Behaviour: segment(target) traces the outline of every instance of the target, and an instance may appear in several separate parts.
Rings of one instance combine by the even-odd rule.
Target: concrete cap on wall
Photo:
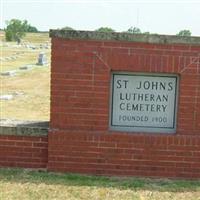
[[[49,124],[49,122],[47,121],[30,121],[14,120],[4,119],[0,119],[0,135],[9,135],[28,136],[44,136],[48,134]]]
[[[62,38],[72,40],[92,40],[113,41],[120,41],[139,42],[148,43],[167,44],[185,44],[200,45],[200,37],[188,36],[165,35],[151,34],[135,34],[120,32],[122,33],[116,32],[106,32],[88,31],[68,30],[61,30],[57,29],[59,30],[50,30],[50,37],[52,38],[56,37],[57,38]]]

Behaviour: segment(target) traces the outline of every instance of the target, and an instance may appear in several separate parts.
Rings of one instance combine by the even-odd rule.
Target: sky
[[[47,31],[50,29],[55,29],[67,26],[71,27],[77,30],[95,30],[101,27],[110,27],[117,31],[126,31],[131,27],[139,27],[143,33],[147,31],[153,33],[173,35],[184,29],[187,29],[191,31],[193,36],[200,36],[200,0],[123,0],[70,0],[0,0],[0,28],[5,28],[6,26],[5,21],[14,18],[22,20],[27,20],[33,26],[37,27],[38,30],[43,31]]]

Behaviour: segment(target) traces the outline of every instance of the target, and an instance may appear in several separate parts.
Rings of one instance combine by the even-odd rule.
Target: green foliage
[[[34,32],[32,33],[38,32],[37,28],[33,26],[32,27],[29,23],[28,25],[28,21],[26,20],[25,20],[23,22],[24,31],[27,32]]]
[[[37,28],[33,26],[29,25],[26,30],[26,32],[29,32],[34,33],[38,32]]]
[[[113,187],[123,189],[146,189],[164,191],[172,192],[183,191],[199,191],[200,187],[200,180],[181,180],[159,179],[137,178],[130,177],[130,178],[111,177],[99,176],[86,176],[77,174],[73,174],[65,173],[63,174],[50,172],[18,169],[6,169],[0,168],[0,180],[6,180],[12,182],[12,181],[21,182],[30,182],[38,184],[42,182],[46,184],[71,185],[90,186],[109,187]]]
[[[149,35],[151,33],[147,31],[148,32],[144,32],[141,34]]]
[[[127,32],[129,33],[136,34],[142,34],[141,30],[137,27],[130,27]]]
[[[109,27],[101,27],[97,29],[94,31],[101,32],[115,32],[115,30]]]
[[[7,41],[12,41],[13,39],[13,35],[12,31],[8,29],[8,30],[5,31],[6,42]]]
[[[60,29],[62,30],[74,30],[72,27],[66,26],[62,28]]]
[[[7,27],[6,25],[5,33],[6,41],[18,41],[23,37],[24,37],[26,32],[38,32],[37,28],[32,26],[29,24],[28,24],[27,20],[22,21],[18,19],[11,19],[10,21],[6,21]]]
[[[175,35],[179,36],[189,36],[187,37],[191,36],[191,31],[189,30],[180,30],[182,31],[178,31],[180,32]]]
[[[7,42],[8,41],[16,41],[20,39],[24,36],[25,36],[25,33],[24,26],[23,22],[17,19],[13,19],[11,20],[6,22],[7,26],[5,30],[5,34]]]

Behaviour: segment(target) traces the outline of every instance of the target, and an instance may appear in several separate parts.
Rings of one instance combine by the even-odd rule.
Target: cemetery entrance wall
[[[50,35],[52,39],[51,72],[51,105],[50,128],[47,122],[44,127],[40,127],[41,123],[22,123],[9,126],[5,125],[0,120],[0,167],[10,167],[43,168],[52,171],[101,175],[132,176],[194,178],[200,178],[200,37],[185,37],[158,35],[149,35],[121,33],[110,33],[83,31],[50,30]]]
[[[51,117],[49,137],[48,160],[48,169],[52,171],[72,172],[103,175],[170,177],[200,178],[200,38],[196,37],[187,38],[174,36],[150,35],[138,35],[122,33],[110,33],[79,31],[66,31],[52,30],[50,34],[52,38],[52,63],[51,86]]]

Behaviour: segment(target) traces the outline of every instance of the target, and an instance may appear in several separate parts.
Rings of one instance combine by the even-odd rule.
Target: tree
[[[150,33],[148,30],[147,32],[143,32],[142,34],[149,35]]]
[[[11,19],[10,21],[6,21],[7,26],[6,27],[5,32],[5,36],[7,41],[20,41],[22,37],[24,37],[26,32],[38,32],[37,28],[32,26],[29,24],[28,24],[27,20],[22,21],[18,19]]]
[[[29,25],[27,29],[27,32],[31,32],[34,33],[38,32],[37,28],[33,26]]]
[[[101,32],[115,32],[115,30],[109,27],[101,27],[97,29],[94,31]]]
[[[74,30],[72,27],[66,26],[62,28],[60,29],[62,30]]]
[[[38,32],[37,28],[33,26],[32,27],[29,23],[28,25],[28,21],[26,20],[23,21],[24,31],[27,32]]]
[[[5,34],[7,42],[8,41],[17,41],[22,38],[22,37],[26,35],[25,34],[24,26],[23,22],[17,19],[11,19],[10,21],[6,21],[7,26],[5,30]]]
[[[189,30],[181,30],[181,32],[180,30],[178,34],[175,35],[180,36],[189,36],[187,37],[191,36],[191,31]]]
[[[127,32],[129,33],[136,34],[141,34],[142,33],[140,29],[136,27],[130,27]]]

